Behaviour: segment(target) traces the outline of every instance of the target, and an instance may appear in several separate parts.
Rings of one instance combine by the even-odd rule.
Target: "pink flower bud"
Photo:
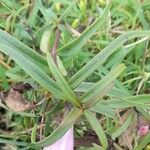
[[[53,144],[46,147],[45,146],[43,150],[73,150],[74,148],[74,144],[73,131],[73,127],[69,129],[63,137]]]
[[[142,135],[146,135],[149,131],[149,126],[147,125],[144,125],[140,126],[138,130],[138,134],[142,136]]]

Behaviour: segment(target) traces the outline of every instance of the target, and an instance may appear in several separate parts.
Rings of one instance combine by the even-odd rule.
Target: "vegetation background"
[[[150,0],[144,0],[62,0],[0,0],[0,86],[1,93],[0,112],[0,149],[6,149],[37,150],[44,146],[49,145],[57,141],[74,124],[75,148],[78,150],[88,149],[93,150],[107,149],[112,150],[124,150],[128,149],[132,150],[149,150],[150,136],[149,127],[150,115],[149,111],[150,107],[150,46],[149,42],[150,32]],[[18,82],[31,84],[32,89],[17,93],[14,88]],[[8,93],[5,97],[1,96],[4,92]],[[10,95],[10,91],[13,92],[14,97]],[[144,133],[140,131],[141,128],[145,130]],[[15,97],[18,93],[20,99]]]

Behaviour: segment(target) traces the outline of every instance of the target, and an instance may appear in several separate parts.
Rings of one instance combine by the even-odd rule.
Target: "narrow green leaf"
[[[140,114],[142,114],[146,120],[150,121],[150,115],[149,110],[148,112],[145,108],[138,106],[137,105],[136,109],[139,113],[140,111]]]
[[[95,149],[91,149],[94,150],[101,150],[102,148],[102,147],[94,143],[93,144],[94,148],[97,148]]]
[[[88,75],[89,75],[103,64],[112,53],[113,53],[126,42],[129,40],[133,39],[137,37],[146,37],[146,36],[150,37],[150,31],[146,30],[148,31],[133,31],[127,32],[118,37],[114,40],[106,47],[101,51],[92,59],[81,69],[69,80],[69,84],[70,84],[72,88],[76,88],[80,83],[84,81]]]
[[[122,125],[119,129],[116,129],[118,130],[111,134],[113,135],[111,135],[112,139],[116,140],[114,139],[116,138],[122,134],[124,132],[125,132],[126,129],[132,124],[135,119],[133,119],[133,114],[130,114],[130,115]]]
[[[7,81],[6,74],[5,75],[6,71],[0,64],[0,78],[2,82],[1,83],[0,87],[5,90],[8,90],[9,89],[9,85]]]
[[[76,121],[82,114],[82,110],[81,110],[74,108],[73,108],[71,112],[66,116],[60,125],[56,130],[51,133],[51,135],[50,135],[41,141],[32,143],[28,144],[30,143],[20,142],[18,142],[14,140],[0,138],[0,143],[4,143],[9,144],[21,146],[38,147],[38,148],[40,147],[44,147],[52,144],[59,140],[73,125]]]
[[[54,81],[45,73],[37,66],[31,61],[29,60],[23,55],[14,49],[9,47],[5,45],[0,44],[0,50],[4,53],[12,58],[22,69],[28,73],[31,77],[45,88],[51,92],[57,97],[63,98],[64,97],[60,90],[55,81]]]
[[[78,107],[80,106],[80,102],[78,98],[76,96],[72,89],[70,87],[65,79],[57,67],[53,60],[52,55],[51,57],[50,53],[47,52],[46,55],[47,55],[47,59],[50,70],[56,80],[56,81],[59,86],[59,87],[63,92],[65,96],[68,100],[69,101],[74,105]]]
[[[92,86],[82,97],[82,99],[84,102],[89,100],[93,98],[92,97],[96,96],[98,93],[104,89],[118,77],[122,71],[126,68],[124,64],[121,64],[117,66],[113,69],[104,77],[99,81]]]
[[[46,137],[50,134],[52,129],[51,129],[50,125],[51,126],[52,119],[51,115],[46,115],[45,118],[45,126],[43,135]]]
[[[138,143],[138,147],[137,145],[133,150],[141,150],[146,147],[146,145],[150,143],[150,133],[149,133],[140,140],[142,141]]]
[[[76,39],[70,43],[64,46],[57,50],[63,53],[60,54],[63,56],[67,56],[72,57],[73,55],[74,54],[78,52],[83,46],[96,32],[104,23],[106,20],[106,18],[110,9],[112,3],[109,3],[106,7],[101,16],[95,20],[95,22],[84,31],[81,36]]]
[[[36,25],[36,19],[38,15],[39,8],[38,7],[38,1],[35,1],[34,4],[32,11],[30,13],[30,17],[29,15],[28,22],[29,26],[35,27]]]
[[[31,140],[32,144],[34,142],[36,142],[36,137],[37,129],[37,125],[36,123],[32,129],[31,136]]]
[[[18,3],[10,0],[9,1],[2,0],[0,1],[2,5],[3,3],[4,7],[7,7],[5,8],[9,9],[9,11],[10,11],[14,9],[15,10],[19,9],[19,7],[20,7]]]
[[[47,9],[44,7],[41,0],[37,0],[38,2],[37,6],[38,6],[39,9],[45,18],[46,22],[48,22],[52,20],[57,20],[57,16],[53,11],[51,8]]]
[[[47,63],[45,59],[43,58],[45,57],[43,57],[32,49],[27,46],[18,40],[16,39],[12,36],[6,32],[0,29],[0,44],[6,45],[11,48],[15,49],[21,53],[25,54],[25,55],[29,57],[27,58],[32,58],[32,60],[36,61],[42,64],[47,65]]]
[[[16,39],[12,36],[6,32],[5,32],[0,29],[0,43],[4,45],[6,45],[11,48],[12,48],[22,54],[31,61],[38,66],[44,71],[47,72],[48,68],[48,65],[44,58],[44,57],[39,54],[34,50],[24,44],[18,40]]]
[[[91,111],[87,110],[85,110],[84,113],[85,116],[89,122],[93,129],[96,133],[104,149],[107,149],[108,145],[108,143],[107,138],[101,125],[97,119],[93,114]]]
[[[115,82],[116,88],[118,88],[114,91],[119,93],[116,93],[116,95],[121,95],[121,97],[125,95],[126,96],[130,96],[131,94],[129,90],[122,84],[122,82],[116,79]],[[98,68],[99,73],[101,77],[102,78],[110,72],[106,67],[102,66],[99,67],[101,68]],[[112,66],[112,68],[115,68],[117,66]]]
[[[40,49],[43,53],[47,53],[45,52],[48,51],[50,48],[50,41],[51,31],[49,30],[45,30],[47,31],[44,31],[41,39],[40,45]]]
[[[101,103],[109,106],[115,109],[124,108],[138,106],[145,108],[150,109],[150,103],[149,105],[150,95],[148,95],[144,94],[146,95],[141,95],[126,97],[122,98],[120,97],[112,98],[108,100],[104,101],[101,101]]]
[[[0,143],[10,144],[14,145],[23,146],[27,146],[25,147],[29,146],[29,143],[22,142],[18,142],[14,140],[12,140],[0,138]]]
[[[57,56],[57,64],[59,69],[63,76],[66,76],[67,75],[67,71],[64,66],[59,56]]]
[[[123,90],[119,88],[114,86],[110,92],[108,92],[107,96],[118,97],[122,97],[120,96],[125,97],[130,96],[130,94],[128,92],[124,91]],[[76,92],[84,92],[84,93],[88,91],[95,83],[91,82],[83,82],[75,89],[73,90]]]
[[[73,108],[71,112],[66,116],[58,128],[55,130],[47,137],[41,141],[33,143],[29,146],[33,147],[31,146],[36,147],[44,147],[50,145],[54,143],[62,137],[73,125],[76,121],[82,114],[82,110],[81,110],[74,108]]]
[[[45,111],[45,115],[54,114],[60,112],[64,107],[64,106],[61,101],[57,103],[55,107],[46,112]]]
[[[115,55],[110,59],[112,60],[108,61],[107,65],[106,63],[106,68],[109,68],[118,64],[121,63],[121,62],[126,55],[134,48],[136,47],[134,46],[126,48],[122,47],[124,48],[121,48],[118,52],[117,50],[117,54],[116,52]]]
[[[85,109],[93,107],[94,105],[98,103],[98,101],[99,101],[111,90],[114,85],[114,83],[111,83],[109,84],[101,90],[100,91],[99,93],[94,96],[89,100],[87,102],[83,103],[83,106]]]
[[[69,5],[64,12],[60,15],[59,20],[62,21],[63,20],[65,16],[67,16],[77,2],[77,0],[73,0],[75,1],[71,2],[71,4],[69,4]]]
[[[109,105],[104,105],[100,103],[97,103],[96,105],[89,109],[97,113],[99,113],[106,116],[111,118],[116,119],[116,112],[113,108],[108,106]]]

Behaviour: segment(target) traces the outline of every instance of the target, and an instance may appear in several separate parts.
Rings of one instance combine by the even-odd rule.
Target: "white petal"
[[[74,142],[73,131],[73,127],[69,129],[63,137],[53,144],[49,146],[43,148],[45,149],[42,150],[73,150],[74,146]]]

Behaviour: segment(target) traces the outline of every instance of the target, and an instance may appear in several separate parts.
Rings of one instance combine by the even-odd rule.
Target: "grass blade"
[[[95,20],[95,22],[84,31],[81,36],[76,39],[70,43],[64,46],[57,50],[61,52],[62,52],[61,55],[62,56],[67,56],[72,57],[73,55],[74,54],[78,52],[83,46],[95,33],[104,23],[106,20],[106,18],[110,9],[112,3],[109,3],[106,7],[103,13],[100,17]]]
[[[126,97],[122,98],[120,97],[112,98],[109,100],[105,101],[101,101],[101,103],[109,106],[115,109],[126,108],[130,107],[134,107],[139,106],[145,108],[150,109],[149,101],[150,99],[150,95],[146,94],[148,95],[144,94],[146,95],[141,95]]]
[[[81,110],[74,108],[72,110],[66,117],[57,129],[50,134],[52,135],[50,135],[41,141],[32,143],[31,144],[22,142],[19,142],[14,140],[4,139],[0,138],[0,143],[12,144],[13,145],[23,146],[36,147],[36,148],[43,147],[50,145],[54,143],[62,137],[73,125],[76,121],[82,114],[82,110]]]
[[[108,92],[107,96],[116,97],[122,97],[120,96],[125,97],[130,96],[130,94],[117,87],[114,86],[110,92]],[[84,93],[88,91],[95,83],[91,82],[83,82],[73,91],[78,92],[84,92]]]
[[[45,73],[37,66],[31,61],[28,59],[23,55],[14,49],[9,47],[5,45],[0,44],[0,50],[4,53],[12,58],[23,70],[31,76],[31,77],[45,88],[51,92],[57,97],[61,97],[62,99],[63,95],[62,92],[60,90],[55,81],[54,81]]]
[[[117,78],[120,74],[121,72],[122,74],[122,71],[126,68],[124,64],[121,64],[119,65],[115,68],[111,70],[108,74],[95,84],[82,96],[82,98],[84,102],[89,100],[96,95],[105,88]]]
[[[115,140],[115,138],[119,136],[124,132],[125,132],[126,129],[132,124],[135,119],[133,119],[133,115],[131,114],[122,125],[116,132],[112,133],[111,137],[112,137],[113,140]]]
[[[48,22],[51,20],[57,20],[58,19],[56,14],[55,14],[51,8],[48,9],[50,10],[45,10],[47,9],[43,6],[42,1],[43,0],[36,0],[38,1],[37,5],[39,9],[43,15],[47,23]]]
[[[45,57],[43,57],[32,49],[24,44],[18,40],[16,39],[12,36],[6,32],[0,29],[0,44],[7,45],[7,46],[15,49],[21,53],[22,53],[27,56],[29,57],[27,58],[33,58],[31,59],[37,62],[42,64],[47,65],[47,63],[45,59],[43,58]]]
[[[89,100],[87,102],[83,103],[83,106],[85,109],[93,107],[94,105],[98,103],[98,101],[99,101],[111,90],[114,85],[114,83],[111,83],[105,87],[101,90],[99,91],[101,92],[97,92],[99,93],[94,96]]]
[[[50,53],[45,54],[47,55],[47,59],[50,70],[56,80],[56,81],[60,88],[63,92],[65,96],[68,100],[69,101],[74,105],[78,107],[80,106],[80,102],[78,98],[76,96],[72,90],[63,76],[57,67],[53,60],[52,55],[51,57]]]
[[[54,143],[62,137],[73,125],[76,121],[81,115],[82,114],[82,110],[81,110],[74,108],[73,108],[71,112],[66,117],[62,122],[58,128],[56,130],[51,133],[51,135],[50,135],[41,141],[33,143],[32,145],[31,143],[31,148],[32,146],[35,147],[44,147],[50,145]]]
[[[89,75],[104,63],[111,54],[113,53],[120,47],[129,40],[133,39],[137,37],[146,37],[146,36],[150,37],[150,31],[146,30],[148,31],[133,31],[127,32],[123,34],[114,40],[106,47],[100,52],[92,59],[81,69],[69,80],[69,84],[70,84],[72,88],[75,88]]]
[[[103,129],[102,128],[102,127],[95,116],[94,116],[92,112],[88,110],[85,110],[84,113],[85,116],[89,122],[93,129],[96,133],[104,149],[107,149],[108,145],[107,137],[106,136]]]
[[[141,141],[138,145],[139,146],[137,146],[132,150],[141,150],[146,147],[147,143],[148,145],[150,141],[150,133],[147,134],[147,135],[143,137]]]
[[[36,123],[32,129],[31,138],[31,142],[33,142],[31,143],[36,142],[36,137],[37,129],[38,125]]]
[[[77,2],[77,0],[74,1],[70,3],[72,4],[69,4],[69,5],[64,12],[60,15],[59,20],[62,21],[63,21],[64,17],[66,17],[72,9]]]
[[[27,146],[25,147],[29,146],[29,143],[22,142],[18,142],[14,140],[12,140],[4,139],[0,138],[0,143],[2,143],[14,145],[23,146]]]
[[[113,108],[106,105],[100,104],[102,103],[97,103],[96,105],[89,109],[97,113],[99,113],[106,116],[110,118],[116,119],[116,112]]]

